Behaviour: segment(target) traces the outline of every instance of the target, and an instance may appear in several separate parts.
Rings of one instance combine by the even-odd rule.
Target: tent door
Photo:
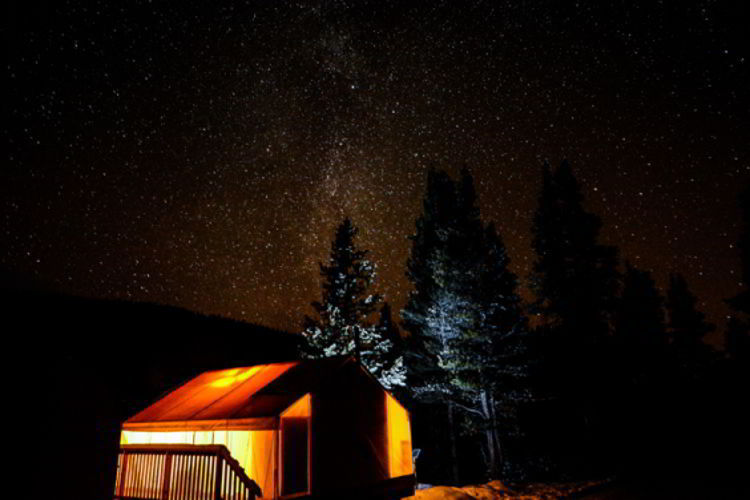
[[[308,491],[308,427],[309,417],[285,417],[281,419],[282,451],[282,496],[296,493],[303,493]]]

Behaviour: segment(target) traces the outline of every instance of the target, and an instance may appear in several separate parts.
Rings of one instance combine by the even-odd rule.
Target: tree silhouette
[[[416,232],[412,237],[412,248],[407,263],[407,276],[414,287],[401,314],[404,326],[410,334],[407,367],[408,384],[417,400],[423,404],[435,404],[444,407],[448,428],[450,473],[454,482],[458,481],[456,402],[461,398],[455,380],[455,372],[459,362],[457,339],[472,326],[472,285],[471,264],[475,262],[479,233],[470,229],[482,226],[473,220],[478,212],[475,207],[473,194],[465,182],[458,192],[453,181],[446,172],[432,169],[428,172],[426,193],[423,202],[423,212],[416,222]]]
[[[601,407],[603,395],[609,393],[610,369],[606,355],[611,323],[616,305],[618,281],[616,248],[599,244],[600,218],[584,209],[581,189],[566,160],[553,172],[545,162],[542,174],[542,186],[532,226],[532,243],[536,256],[530,279],[530,287],[535,297],[529,311],[536,316],[536,331],[541,359],[534,376],[540,396],[559,405],[554,411],[561,415],[558,436],[566,436],[568,442],[558,446],[559,452],[569,453],[572,448],[579,450],[581,457],[602,442],[597,429],[603,411]],[[557,463],[574,468],[572,459],[560,458]]]
[[[742,283],[742,289],[738,294],[727,301],[734,313],[729,322],[726,334],[726,350],[729,358],[744,364],[750,364],[750,185],[748,185],[740,195],[739,199],[741,212],[741,224],[739,242]]]
[[[404,341],[398,327],[393,320],[390,303],[384,301],[379,312],[379,317],[375,329],[379,338],[375,347],[378,367],[371,370],[386,388],[392,390],[405,387],[406,378],[406,369],[404,363]]]
[[[626,271],[623,278],[623,288],[617,311],[615,326],[615,342],[623,362],[621,368],[628,376],[630,384],[641,387],[650,385],[665,363],[669,341],[665,323],[664,300],[658,290],[650,273],[636,268],[626,262]]]
[[[417,222],[407,274],[415,286],[402,313],[405,327],[411,332],[411,351],[408,365],[411,389],[422,402],[437,402],[447,405],[448,426],[454,429],[457,425],[453,412],[459,409],[464,431],[480,438],[487,475],[499,478],[505,459],[502,442],[518,430],[517,413],[519,404],[527,392],[520,381],[526,373],[522,358],[525,324],[516,290],[518,278],[508,270],[509,259],[501,239],[493,226],[485,228],[480,218],[472,177],[467,169],[463,169],[459,181],[454,183],[446,173],[433,170],[429,172],[423,212]]]
[[[671,348],[676,361],[685,374],[692,376],[697,376],[700,369],[705,367],[710,360],[712,350],[704,341],[706,335],[714,330],[715,326],[705,321],[705,314],[696,308],[697,299],[689,289],[685,279],[680,273],[670,273],[666,304],[669,319],[668,326],[671,339]]]
[[[665,321],[664,300],[657,288],[650,272],[638,269],[627,263],[623,279],[623,287],[616,314],[612,354],[610,358],[612,365],[612,414],[610,442],[617,443],[617,451],[612,457],[620,464],[642,461],[641,453],[645,446],[654,446],[655,438],[660,434],[664,412],[666,408],[665,397],[667,380],[670,367],[668,356],[669,339],[667,335]],[[643,412],[643,408],[649,408],[650,412]]]
[[[391,359],[392,342],[382,338],[379,329],[368,320],[375,311],[381,299],[380,295],[369,292],[376,278],[375,265],[366,258],[368,252],[357,248],[354,241],[358,231],[349,218],[345,218],[336,231],[327,265],[319,264],[322,280],[322,301],[311,303],[318,315],[318,319],[304,317],[303,334],[307,341],[304,354],[310,357],[324,357],[347,354],[352,354],[387,387],[404,382],[404,369],[401,359]]]
[[[412,247],[407,263],[407,276],[414,287],[401,314],[404,326],[410,333],[410,349],[407,366],[409,384],[418,399],[425,401],[445,401],[445,395],[451,391],[450,378],[446,364],[455,357],[450,350],[449,339],[457,336],[463,322],[468,324],[468,319],[464,312],[469,306],[469,297],[462,291],[461,274],[455,263],[456,254],[466,237],[458,232],[456,216],[458,206],[454,183],[445,172],[432,169],[428,172],[426,193],[423,204],[423,214],[416,220],[416,233],[411,237]]]
[[[517,290],[518,278],[509,269],[510,260],[502,240],[493,223],[484,228],[480,257],[476,264],[478,269],[474,300],[474,326],[458,338],[458,351],[461,357],[461,363],[456,378],[470,406],[476,410],[480,418],[478,422],[484,436],[484,450],[488,477],[510,477],[520,475],[522,466],[508,451],[509,443],[521,436],[520,409],[531,397],[529,377],[529,338],[526,318],[523,314],[520,297]]]
[[[536,296],[535,311],[542,316],[545,323],[573,336],[577,341],[590,343],[598,341],[607,333],[614,308],[617,285],[616,258],[616,248],[598,243],[601,222],[598,217],[584,210],[581,190],[568,162],[564,161],[553,173],[547,163],[543,168],[543,182],[537,210],[534,216],[532,244],[537,256],[532,272],[532,288]]]

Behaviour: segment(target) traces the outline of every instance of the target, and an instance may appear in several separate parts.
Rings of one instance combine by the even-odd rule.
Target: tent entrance
[[[308,487],[308,431],[308,419],[303,417],[291,417],[282,419],[282,463],[283,477],[282,494],[284,495],[307,492]]]
[[[310,440],[311,406],[310,396],[308,393],[291,406],[281,415],[280,428],[281,494],[284,496],[310,492],[310,459],[311,445]]]

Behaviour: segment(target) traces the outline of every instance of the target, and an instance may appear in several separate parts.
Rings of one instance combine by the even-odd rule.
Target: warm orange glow
[[[120,444],[203,444],[205,443],[195,443],[195,431],[169,432],[150,432],[128,431],[122,431],[121,436]],[[211,442],[205,444],[213,444],[212,440]]]
[[[298,363],[291,362],[208,372],[198,376],[125,422],[125,427],[132,423],[178,422],[206,420],[239,419],[244,417],[243,411],[252,401],[252,396],[282,374]]]
[[[311,417],[311,399],[310,394],[306,394],[306,395],[299,399],[282,413],[281,417]]]
[[[238,369],[227,370],[227,373],[221,378],[210,383],[214,387],[227,387],[244,381],[256,374],[264,367],[260,366],[254,366],[241,371]]]
[[[276,459],[274,442],[277,430],[263,430],[261,431],[251,431],[251,453],[249,458],[249,462],[245,469],[249,477],[256,481],[263,493],[263,499],[274,497],[274,466]]]
[[[410,424],[408,412],[390,395],[386,393],[388,437],[389,473],[391,478],[413,474],[412,453]]]
[[[275,430],[247,431],[225,431],[221,430],[209,431],[153,432],[132,431],[122,430],[120,444],[221,444],[227,447],[232,457],[236,459],[243,468],[248,476],[258,484],[264,494],[263,498],[272,498],[274,489],[273,480],[273,465],[275,461],[275,451],[273,445]]]

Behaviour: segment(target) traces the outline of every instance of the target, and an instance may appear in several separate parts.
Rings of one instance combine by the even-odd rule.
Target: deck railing
[[[247,476],[242,468],[223,445],[173,445],[156,444],[152,445],[121,445],[119,455],[114,500],[253,500],[262,494],[258,485]]]

